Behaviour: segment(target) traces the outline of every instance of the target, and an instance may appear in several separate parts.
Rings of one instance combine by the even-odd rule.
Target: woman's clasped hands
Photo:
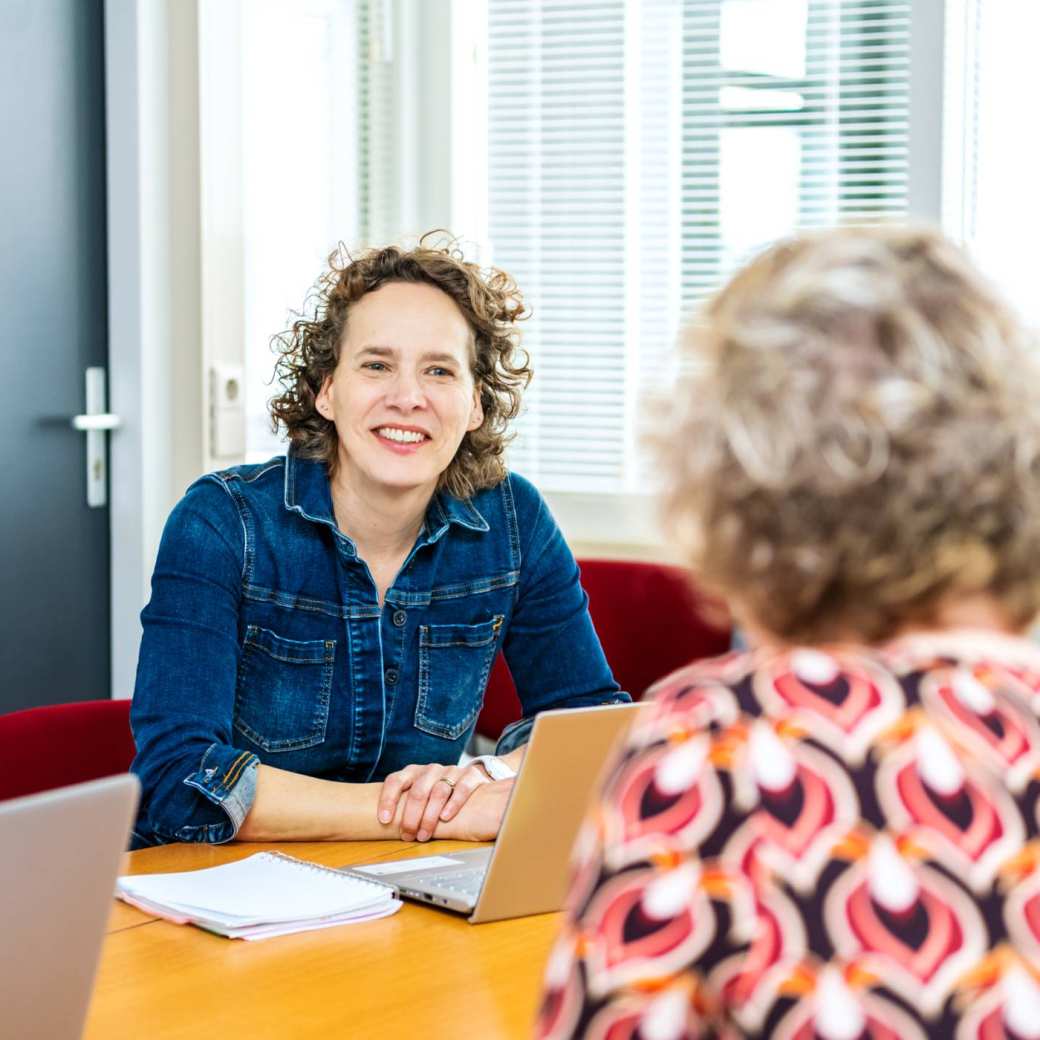
[[[434,837],[467,840],[492,840],[497,834],[514,780],[493,781],[478,762],[467,765],[413,764],[388,775],[382,785],[377,810],[379,821],[386,825],[399,816],[401,840],[425,842]]]

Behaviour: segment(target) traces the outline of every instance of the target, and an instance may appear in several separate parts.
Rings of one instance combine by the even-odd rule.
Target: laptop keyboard
[[[423,873],[422,881],[423,887],[435,887],[475,899],[479,894],[486,870],[469,868],[465,870]]]

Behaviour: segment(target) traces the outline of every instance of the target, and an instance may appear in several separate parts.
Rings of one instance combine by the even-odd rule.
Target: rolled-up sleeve
[[[233,839],[254,800],[258,757],[233,745],[232,721],[239,654],[238,621],[246,547],[246,519],[236,498],[218,477],[207,477],[195,483],[171,514],[163,534],[152,579],[151,599],[142,613],[143,632],[131,716],[137,752],[132,768],[142,782],[142,801],[134,836],[135,846],[175,841],[225,842]]]
[[[523,718],[506,729],[498,741],[498,753],[506,753],[528,740],[535,714],[544,710],[630,701],[629,695],[621,691],[611,671],[588,612],[588,598],[581,585],[578,565],[544,500],[526,480],[511,474],[510,481],[517,509],[521,567],[517,601],[503,647],[523,710]]]

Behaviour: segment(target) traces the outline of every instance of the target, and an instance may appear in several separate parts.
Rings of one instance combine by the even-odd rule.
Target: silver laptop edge
[[[3,1009],[2,1034],[24,1040],[73,1040],[82,1034],[116,881],[139,796],[139,781],[128,773],[99,780],[0,802],[0,953],[5,967],[0,976],[0,1005]]]

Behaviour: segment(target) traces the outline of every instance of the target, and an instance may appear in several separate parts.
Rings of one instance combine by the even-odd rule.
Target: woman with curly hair
[[[957,247],[929,229],[886,227],[809,234],[778,244],[750,263],[709,303],[686,336],[689,368],[675,387],[658,446],[669,526],[701,582],[728,600],[755,648],[692,665],[660,681],[635,725],[578,844],[569,912],[548,968],[537,1033],[540,1038],[627,1037],[805,1040],[935,1040],[1040,1037],[1040,648],[1025,635],[1040,610],[1040,374],[1036,341]]]
[[[342,259],[335,253],[320,284],[316,313],[280,337],[280,394],[271,403],[272,418],[289,432],[287,456],[207,475],[195,483],[173,511],[162,539],[146,609],[132,716],[143,795],[134,844],[194,841],[461,837],[482,840],[496,834],[532,715],[541,710],[626,700],[611,675],[590,621],[575,562],[538,491],[503,465],[506,432],[531,374],[516,331],[525,309],[515,282],[501,270],[485,271],[425,239],[412,251],[389,247]],[[456,765],[477,719],[491,665],[500,648],[510,664],[527,722],[504,734],[496,756]]]

